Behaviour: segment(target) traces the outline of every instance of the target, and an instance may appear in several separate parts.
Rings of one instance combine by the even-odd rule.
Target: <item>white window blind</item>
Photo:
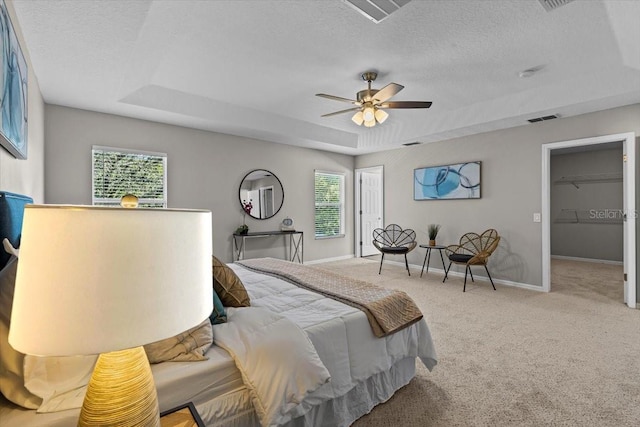
[[[166,176],[167,166],[167,155],[163,153],[147,152],[100,146],[92,146],[92,205],[107,206],[119,206],[121,197],[126,194],[132,194],[138,197],[140,207],[148,207],[167,208]]]
[[[344,175],[339,173],[315,171],[315,238],[323,238],[344,236]]]

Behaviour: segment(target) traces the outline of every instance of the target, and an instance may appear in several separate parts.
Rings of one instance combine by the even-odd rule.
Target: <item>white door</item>
[[[274,215],[274,198],[273,185],[268,187],[264,187],[260,188],[261,200],[260,218],[269,218]]]
[[[363,171],[360,175],[360,226],[361,256],[365,256],[374,255],[379,253],[372,243],[373,229],[382,227],[383,223],[383,189],[382,168],[377,171]]]

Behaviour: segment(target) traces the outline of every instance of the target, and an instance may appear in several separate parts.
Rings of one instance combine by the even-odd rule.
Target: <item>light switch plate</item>
[[[533,222],[540,223],[541,221],[541,214],[539,213],[534,213],[533,216]]]

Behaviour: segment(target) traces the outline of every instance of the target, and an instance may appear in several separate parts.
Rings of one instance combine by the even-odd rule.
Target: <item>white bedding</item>
[[[151,365],[155,383],[158,390],[158,398],[161,411],[173,408],[186,402],[192,402],[196,405],[221,395],[232,392],[240,388],[245,388],[242,378],[233,360],[225,350],[213,345],[206,353],[207,360],[196,362],[170,362]]]
[[[320,359],[306,333],[286,317],[260,307],[227,308],[227,322],[215,325],[213,332],[214,342],[225,349],[233,357],[251,396],[254,408],[264,427],[280,425],[290,420],[292,411],[304,400],[307,395],[329,381],[329,373]]]
[[[424,319],[409,327],[383,338],[375,338],[365,314],[359,310],[318,294],[305,290],[278,278],[254,272],[236,264],[230,264],[245,286],[250,297],[252,306],[266,308],[288,318],[306,331],[314,345],[319,356],[331,374],[331,381],[314,392],[297,408],[294,417],[306,413],[311,407],[329,399],[345,394],[359,383],[377,373],[389,370],[396,362],[408,357],[419,357],[430,371],[437,364],[437,358],[429,330]]]
[[[285,425],[293,427],[304,426],[346,426],[369,411],[376,405],[387,400],[399,388],[405,385],[414,375],[416,356],[431,370],[436,364],[436,355],[428,328],[424,319],[388,337],[375,338],[365,315],[359,310],[295,286],[282,280],[250,271],[238,265],[230,264],[243,282],[251,298],[252,306],[266,308],[287,318],[305,330],[331,376],[331,380],[311,394],[292,411],[293,420]],[[214,346],[206,353],[210,360],[199,362],[169,362],[152,366],[161,410],[165,410],[192,400],[208,426],[240,427],[259,426],[258,418],[252,409],[249,393],[231,356],[220,347]],[[79,409],[47,414],[37,414],[32,410],[22,410],[0,398],[0,417],[3,427],[32,425],[65,426],[76,425]]]

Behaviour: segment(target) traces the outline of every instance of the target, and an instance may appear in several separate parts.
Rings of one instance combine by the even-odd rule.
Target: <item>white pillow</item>
[[[37,412],[52,412],[81,407],[86,393],[86,388],[98,356],[44,357],[25,355],[15,350],[8,342],[8,336],[18,260],[12,256],[0,273],[0,391],[9,400],[16,404],[29,409],[37,409]]]
[[[32,393],[42,399],[42,404],[37,408],[38,413],[53,412],[82,407],[87,387],[93,371],[98,356],[41,357],[29,355],[24,356],[24,386]]]

